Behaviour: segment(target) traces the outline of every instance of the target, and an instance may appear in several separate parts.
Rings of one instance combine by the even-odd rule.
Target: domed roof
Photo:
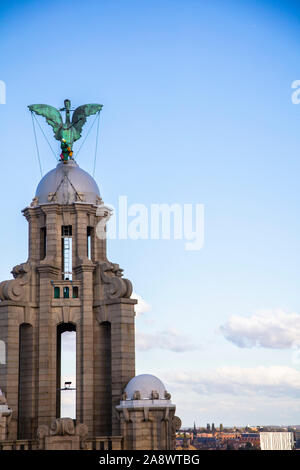
[[[38,198],[37,203],[38,205],[43,204],[55,203],[62,204],[71,204],[74,202],[82,202],[90,204],[97,204],[100,197],[100,192],[96,182],[88,173],[81,169],[75,161],[70,160],[66,163],[59,162],[56,168],[48,172],[41,180],[37,188],[35,197]]]
[[[140,400],[148,399],[152,399],[151,395],[153,391],[157,392],[160,400],[165,398],[165,394],[166,390],[164,385],[160,379],[153,375],[149,374],[143,374],[136,376],[129,381],[125,389],[125,391],[128,400],[133,400],[135,392],[140,392]]]

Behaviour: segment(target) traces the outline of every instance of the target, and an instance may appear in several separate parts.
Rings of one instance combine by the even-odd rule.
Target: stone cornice
[[[60,269],[57,267],[52,265],[46,264],[44,265],[40,264],[40,265],[36,267],[37,271],[41,274],[52,274],[57,275],[60,273]]]
[[[29,307],[34,308],[38,308],[39,306],[37,303],[20,301],[6,300],[2,301],[0,301],[0,310],[2,306],[3,307],[8,306]]]
[[[80,307],[82,303],[81,300],[81,298],[62,298],[58,299],[52,299],[51,303],[51,307]]]
[[[32,218],[37,218],[44,214],[43,213],[40,208],[41,207],[26,207],[21,211],[27,220],[28,221]]]
[[[111,299],[99,300],[95,301],[93,305],[94,308],[99,307],[106,305],[115,304],[127,304],[134,305],[138,303],[138,301],[137,299],[119,298],[114,298],[116,299]]]
[[[52,204],[47,204],[40,206],[39,206],[41,210],[44,214],[52,213],[61,214],[61,206],[60,206],[57,204],[56,204],[50,203]]]
[[[93,272],[95,270],[96,266],[96,265],[92,263],[90,264],[84,264],[74,267],[73,270],[76,274],[80,274],[86,272]]]
[[[98,206],[96,206],[89,204],[79,203],[75,202],[77,203],[74,203],[74,208],[75,212],[93,213],[95,216],[97,209]]]

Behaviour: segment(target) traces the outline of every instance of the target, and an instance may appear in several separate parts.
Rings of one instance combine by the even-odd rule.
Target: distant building
[[[260,432],[260,444],[261,450],[292,450],[294,447],[294,434],[291,432]]]

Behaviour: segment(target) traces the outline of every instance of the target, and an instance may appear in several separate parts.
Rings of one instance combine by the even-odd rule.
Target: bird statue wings
[[[55,139],[65,143],[72,149],[73,143],[81,137],[82,128],[86,122],[88,116],[90,116],[100,112],[103,106],[99,104],[87,104],[77,107],[73,113],[72,120],[71,122],[70,118],[71,104],[70,100],[64,100],[65,107],[61,109],[57,109],[52,106],[43,104],[37,104],[29,105],[28,107],[30,111],[38,115],[45,117],[47,122],[53,129]],[[66,115],[65,122],[63,122],[61,111],[65,111]]]

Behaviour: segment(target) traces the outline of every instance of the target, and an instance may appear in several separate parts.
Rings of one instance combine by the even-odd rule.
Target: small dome
[[[66,163],[59,162],[56,167],[45,175],[40,182],[37,188],[35,197],[38,198],[37,205],[50,203],[67,204],[71,204],[74,202],[82,202],[90,204],[97,204],[100,197],[100,192],[96,182],[88,173],[81,169],[75,161],[70,160]]]
[[[131,379],[125,388],[125,392],[128,400],[133,400],[135,392],[140,392],[140,400],[149,399],[153,398],[151,395],[153,391],[158,392],[158,399],[165,399],[165,394],[166,390],[164,385],[160,379],[153,375],[149,374],[141,374]]]

